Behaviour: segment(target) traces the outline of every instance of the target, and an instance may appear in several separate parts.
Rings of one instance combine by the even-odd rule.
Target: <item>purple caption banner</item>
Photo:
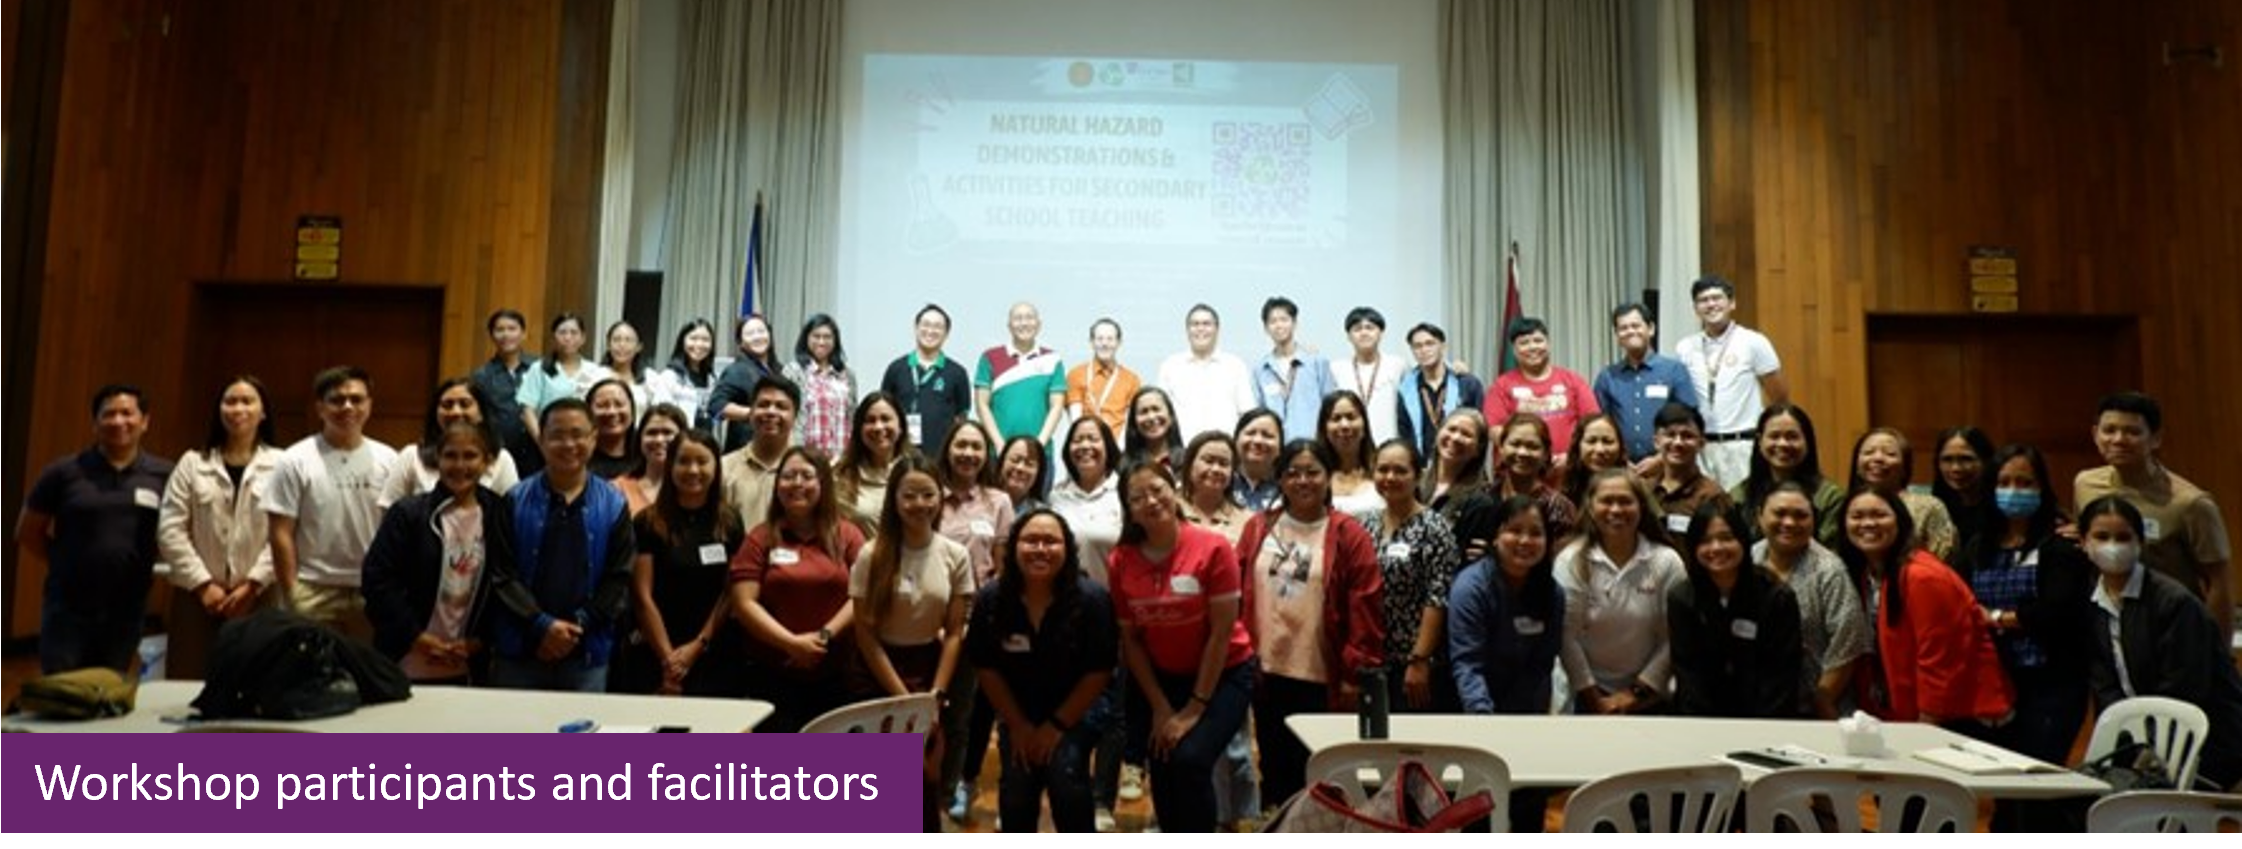
[[[921,736],[898,734],[631,734],[491,734],[9,734],[0,768],[0,830],[11,832],[346,832],[918,832],[921,825]]]

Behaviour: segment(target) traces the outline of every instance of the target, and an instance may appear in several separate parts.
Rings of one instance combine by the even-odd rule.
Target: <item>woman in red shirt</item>
[[[1264,674],[1256,701],[1255,723],[1264,798],[1280,804],[1304,787],[1308,752],[1284,721],[1295,713],[1353,709],[1359,694],[1358,671],[1384,666],[1383,583],[1373,540],[1358,520],[1330,508],[1332,456],[1323,442],[1295,439],[1281,451],[1277,463],[1282,500],[1275,508],[1250,518],[1239,542],[1239,562],[1246,573],[1244,617],[1261,657]]]
[[[854,613],[849,594],[849,572],[865,543],[862,531],[842,518],[831,468],[816,450],[795,445],[781,456],[767,520],[752,530],[732,561],[731,584],[733,615],[747,627],[752,668],[748,672],[748,697],[773,702],[774,714],[757,728],[761,731],[794,732],[811,719],[849,701],[841,674],[846,651],[832,651],[835,639],[847,640]]]
[[[1865,488],[1844,500],[1843,535],[1838,549],[1872,618],[1882,675],[1860,676],[1866,687],[1861,706],[1888,720],[1926,722],[1985,739],[2012,711],[2013,695],[1973,592],[1961,576],[1917,544],[1911,514],[1896,496]]]
[[[1218,533],[1182,522],[1175,479],[1164,462],[1135,463],[1124,469],[1121,481],[1125,515],[1121,536],[1110,556],[1109,571],[1126,669],[1134,683],[1125,713],[1129,736],[1149,754],[1153,803],[1163,831],[1206,833],[1216,826],[1216,802],[1212,780],[1214,765],[1244,722],[1256,676],[1253,648],[1241,617],[1241,576],[1235,553]]]

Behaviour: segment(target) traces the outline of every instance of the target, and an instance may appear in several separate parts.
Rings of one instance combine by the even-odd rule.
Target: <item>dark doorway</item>
[[[438,379],[444,290],[436,286],[304,285],[289,283],[207,282],[197,286],[186,373],[190,398],[216,397],[218,384],[237,374],[254,374],[266,382],[276,435],[283,446],[315,431],[318,426],[312,395],[312,380],[321,369],[340,364],[356,365],[370,373],[375,403],[366,433],[396,448],[418,441],[428,400]]]

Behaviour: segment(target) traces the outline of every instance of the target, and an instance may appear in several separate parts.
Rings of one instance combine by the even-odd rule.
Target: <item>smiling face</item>
[[[782,444],[785,439],[790,438],[795,414],[795,404],[782,389],[767,387],[756,392],[751,408],[750,421],[755,431],[755,439],[766,444]]]
[[[1187,316],[1186,332],[1190,347],[1195,354],[1203,356],[1211,352],[1217,343],[1220,322],[1212,311],[1199,309],[1191,311]]]
[[[807,347],[813,359],[821,363],[829,363],[837,344],[834,327],[822,325],[810,331],[806,338]]]
[[[1611,419],[1599,418],[1588,423],[1574,448],[1574,454],[1582,465],[1591,471],[1597,471],[1624,463],[1624,449],[1615,423]]]
[[[1388,444],[1375,454],[1373,466],[1373,486],[1380,496],[1390,505],[1405,505],[1415,501],[1416,471],[1412,453],[1405,444]]]
[[[1093,325],[1090,336],[1090,342],[1094,358],[1101,362],[1111,363],[1116,355],[1121,341],[1121,336],[1117,325],[1105,320]]]
[[[1359,358],[1367,360],[1375,353],[1381,343],[1384,330],[1372,321],[1362,319],[1347,329],[1350,344]]]
[[[245,382],[237,382],[228,387],[220,400],[220,416],[229,435],[233,437],[254,437],[266,414],[261,396],[255,387]]]
[[[803,454],[794,452],[780,466],[772,495],[788,519],[799,521],[807,519],[814,515],[822,495],[823,489],[816,465]]]
[[[698,502],[709,494],[718,466],[719,458],[707,445],[697,441],[687,440],[677,443],[670,465],[669,483],[677,489],[677,494],[685,499]]]
[[[1103,480],[1109,468],[1110,459],[1106,456],[1104,440],[1095,424],[1096,419],[1082,419],[1069,429],[1065,452],[1082,486],[1094,486]]]
[[[1048,582],[1054,580],[1063,570],[1067,554],[1065,533],[1059,519],[1054,514],[1040,513],[1032,516],[1022,525],[1015,539],[1015,555],[1022,577],[1031,582]]]
[[[1856,469],[1864,483],[1883,491],[1895,492],[1907,484],[1903,472],[1905,446],[1893,435],[1882,433],[1868,435],[1861,443],[1855,459]]]
[[[1273,462],[1281,447],[1282,434],[1275,418],[1268,416],[1257,416],[1236,435],[1242,462],[1246,466],[1264,467]]]
[[[446,389],[437,399],[437,420],[439,427],[445,427],[458,422],[481,423],[483,416],[468,384],[459,384]]]
[[[1518,512],[1505,521],[1498,530],[1495,542],[1495,551],[1503,573],[1515,580],[1522,579],[1546,556],[1548,542],[1546,527],[1539,510],[1527,509]]]
[[[619,368],[635,364],[641,349],[641,342],[636,329],[627,323],[618,323],[609,329],[606,341],[606,348],[610,362]]]
[[[1718,580],[1724,583],[1734,578],[1744,561],[1745,547],[1735,529],[1730,527],[1725,518],[1715,517],[1708,522],[1705,532],[1694,552],[1697,562]]]
[[[660,466],[670,462],[672,451],[681,433],[680,425],[666,414],[650,414],[640,429],[640,450],[650,465]]]
[[[588,400],[593,412],[593,422],[597,435],[605,441],[627,436],[633,422],[632,398],[628,389],[620,384],[611,383],[600,386]]]
[[[553,339],[554,353],[566,359],[570,359],[580,355],[585,339],[585,332],[580,322],[574,319],[567,319],[553,329]]]
[[[1130,521],[1149,529],[1166,529],[1177,522],[1176,500],[1178,495],[1166,477],[1154,466],[1136,467],[1125,483],[1123,495]]]
[[[1330,499],[1331,487],[1328,467],[1311,451],[1302,450],[1294,453],[1290,461],[1280,472],[1280,486],[1287,510],[1297,519],[1310,522],[1323,515]]]
[[[965,426],[958,429],[945,450],[947,471],[955,481],[968,486],[977,480],[987,461],[988,447],[987,439],[979,427]]]
[[[458,498],[472,497],[472,491],[488,468],[491,459],[480,440],[469,434],[448,431],[438,451],[438,467],[441,487]]]
[[[1802,428],[1794,417],[1787,415],[1777,415],[1768,419],[1759,439],[1760,453],[1777,476],[1788,478],[1802,464],[1806,453],[1806,439]]]
[[[925,310],[920,313],[915,322],[914,333],[916,343],[920,351],[929,354],[939,351],[945,343],[950,330],[948,319],[942,314],[933,310]]]
[[[333,387],[322,397],[318,406],[324,429],[332,441],[348,441],[360,434],[371,413],[372,401],[369,388],[365,382],[353,379],[343,381]],[[140,429],[145,430],[144,418]]]
[[[497,351],[502,355],[514,355],[521,351],[525,335],[525,329],[521,322],[509,316],[501,316],[490,323],[489,334]]]
[[[1481,441],[1481,433],[1476,420],[1468,414],[1459,413],[1448,417],[1443,423],[1435,438],[1435,449],[1443,465],[1453,469],[1473,462],[1485,451]]]
[[[571,408],[552,411],[539,433],[540,446],[548,469],[563,475],[573,475],[583,472],[590,453],[594,434],[591,419],[578,409]]]
[[[1422,369],[1429,369],[1442,364],[1445,358],[1445,343],[1431,333],[1420,330],[1412,334],[1408,340],[1412,355],[1418,367]]]
[[[695,327],[687,332],[683,345],[686,356],[689,362],[697,363],[707,361],[713,352],[713,337],[707,328]]]
[[[904,527],[915,531],[932,529],[941,511],[941,492],[938,482],[931,476],[922,471],[912,471],[903,476],[894,495],[896,509]]]
[[[1194,454],[1188,473],[1188,482],[1194,494],[1218,494],[1226,492],[1235,470],[1235,456],[1230,443],[1218,440],[1206,443]]]
[[[1734,304],[1733,300],[1727,292],[1718,288],[1708,288],[1695,297],[1693,305],[1700,322],[1709,330],[1724,330],[1731,316]]]
[[[1521,369],[1533,373],[1538,373],[1549,365],[1549,338],[1545,332],[1535,331],[1518,337],[1512,341],[1512,348]]]
[[[1694,468],[1704,443],[1702,431],[1692,422],[1683,422],[1659,428],[1654,437],[1654,444],[1663,463],[1670,468]]]
[[[1845,503],[1844,529],[1848,539],[1856,549],[1873,557],[1881,557],[1895,551],[1898,545],[1897,534],[1898,523],[1897,516],[1883,497],[1871,492],[1857,493]]]
[[[1280,309],[1269,311],[1264,323],[1266,331],[1273,344],[1280,348],[1288,346],[1293,342],[1296,328],[1296,317],[1288,311]]]
[[[2100,414],[2093,435],[2095,445],[2105,463],[2124,469],[2138,468],[2146,464],[2160,444],[2160,435],[2149,430],[2145,417],[2135,413],[2116,411],[2107,411]]]
[[[1503,435],[1500,447],[1502,462],[1506,474],[1518,479],[1538,478],[1547,470],[1549,459],[1548,446],[1536,429],[1527,423],[1518,423],[1508,428]]]
[[[1367,431],[1363,410],[1357,402],[1345,396],[1340,396],[1339,400],[1333,403],[1330,414],[1325,421],[1325,433],[1333,449],[1342,456],[1352,456],[1366,437]]]
[[[1015,348],[1019,350],[1028,350],[1032,348],[1040,331],[1040,317],[1035,307],[1024,302],[1013,306],[1008,314],[1007,326]]]
[[[1042,456],[1031,443],[1025,441],[1009,445],[1005,451],[1000,472],[1003,486],[1015,503],[1019,503],[1032,493],[1043,466]]]
[[[1631,536],[1637,532],[1643,508],[1627,478],[1617,475],[1602,478],[1590,489],[1589,498],[1592,515],[1600,535],[1607,539]]]
[[[1776,491],[1768,495],[1763,503],[1759,519],[1762,531],[1772,547],[1789,555],[1805,550],[1812,541],[1816,527],[1812,504],[1804,494],[1793,491]]]
[[[772,347],[772,336],[768,322],[759,316],[752,316],[741,324],[738,335],[740,350],[748,356],[759,359],[766,357],[770,354]]]
[[[1166,397],[1162,394],[1147,392],[1139,395],[1132,409],[1140,435],[1149,442],[1156,443],[1164,442],[1170,435],[1173,424],[1173,415]]]
[[[1655,334],[1655,326],[1644,319],[1641,311],[1630,311],[1614,321],[1614,333],[1617,344],[1623,352],[1631,357],[1639,358],[1648,352],[1650,344]]]
[[[882,402],[873,404],[865,408],[859,430],[859,436],[872,456],[876,458],[892,457],[900,437],[902,424],[899,411],[891,404]]]

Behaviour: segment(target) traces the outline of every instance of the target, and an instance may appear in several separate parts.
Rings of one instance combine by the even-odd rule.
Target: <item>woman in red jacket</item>
[[[1336,464],[1324,443],[1302,439],[1286,444],[1276,460],[1282,501],[1274,508],[1251,517],[1239,539],[1238,558],[1244,573],[1244,618],[1262,662],[1263,676],[1256,694],[1255,722],[1264,798],[1281,803],[1303,788],[1308,752],[1284,721],[1295,713],[1353,709],[1358,694],[1357,670],[1383,666],[1382,578],[1371,536],[1356,519],[1331,509],[1331,470]]]
[[[2013,695],[1976,599],[1968,584],[1954,571],[1917,544],[1911,515],[1897,496],[1863,488],[1844,501],[1843,534],[1838,549],[1875,624],[1880,672],[1855,679],[1867,685],[1860,704],[1887,720],[1933,723],[1983,739],[2012,713]]]

